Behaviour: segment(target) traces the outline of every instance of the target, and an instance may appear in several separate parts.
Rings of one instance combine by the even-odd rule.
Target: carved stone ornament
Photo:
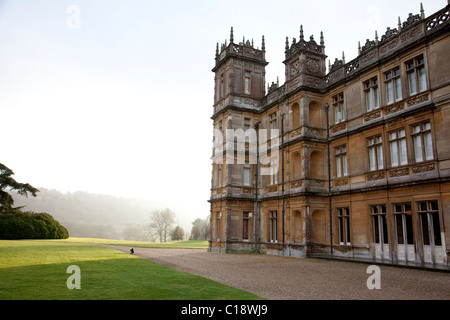
[[[381,38],[381,42],[385,42],[388,41],[399,34],[397,29],[395,28],[391,29],[390,27],[387,27],[387,29],[385,33]]]
[[[338,179],[340,180],[336,180],[334,184],[336,187],[346,185],[348,184],[348,179]]]
[[[318,73],[320,71],[320,67],[318,62],[316,60],[312,59],[308,59],[307,64],[307,70],[312,73]]]
[[[435,163],[428,163],[424,164],[421,164],[413,167],[412,170],[413,173],[421,173],[435,170]]]
[[[335,125],[332,129],[333,133],[346,129],[346,123],[341,123],[337,125]]]
[[[403,103],[398,103],[400,104],[395,104],[391,106],[387,107],[384,109],[385,113],[385,115],[388,115],[399,111],[404,109],[404,107],[405,107]]]
[[[385,177],[385,173],[383,172],[374,172],[376,173],[371,173],[367,175],[367,180],[370,181],[374,181],[382,179],[386,178]]]
[[[370,113],[364,116],[364,120],[365,122],[373,120],[380,117],[381,116],[381,112],[382,111],[378,110],[377,111]]]
[[[424,95],[417,96],[411,99],[407,100],[407,105],[408,107],[424,102],[428,100],[428,94],[424,94]]]
[[[295,75],[299,73],[299,61],[297,60],[292,63],[291,64],[291,75]]]
[[[390,178],[391,177],[396,177],[405,176],[409,175],[409,168],[398,168],[400,169],[396,169],[389,171]]]

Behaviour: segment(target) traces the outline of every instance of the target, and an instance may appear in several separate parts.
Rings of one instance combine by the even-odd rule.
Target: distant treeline
[[[25,206],[23,210],[38,212],[48,212],[68,230],[71,237],[90,237],[116,239],[123,239],[141,241],[155,241],[146,227],[149,221],[149,215],[152,210],[162,206],[159,203],[150,201],[135,199],[115,197],[107,195],[93,194],[86,192],[61,193],[60,191],[50,189],[40,188],[37,198],[27,198],[16,194],[12,192],[15,206]]]

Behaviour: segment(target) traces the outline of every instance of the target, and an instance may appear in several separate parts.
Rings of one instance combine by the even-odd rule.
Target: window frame
[[[277,233],[278,222],[277,221],[278,217],[277,212],[276,210],[273,210],[269,211],[269,241],[273,243],[277,243],[278,234]]]
[[[250,164],[246,163],[243,166],[243,185],[246,186],[251,186],[251,174],[250,169],[251,171]]]
[[[337,124],[346,121],[346,116],[344,100],[344,93],[342,92],[332,97],[333,101],[334,115],[335,124]]]
[[[251,94],[251,72],[249,71],[245,71],[244,74],[244,94],[249,95]]]
[[[243,219],[242,239],[245,240],[249,240],[250,230],[250,225],[251,211],[245,211],[244,210],[242,219]]]
[[[390,167],[397,167],[409,164],[408,155],[408,150],[406,132],[406,128],[401,128],[388,132],[389,149]],[[404,153],[405,158],[401,157]],[[404,134],[400,137],[401,132]],[[395,137],[392,135],[395,134]]]
[[[341,207],[337,209],[338,228],[339,232],[339,241],[340,245],[351,245],[351,240],[350,219],[350,212],[349,207]]]
[[[395,228],[395,232],[397,244],[402,245],[414,245],[414,226],[413,219],[412,206],[410,202],[402,202],[398,203],[392,203]],[[400,238],[399,231],[399,226],[401,230],[401,237],[403,243],[400,243],[399,238]]]
[[[377,171],[382,170],[385,168],[384,164],[383,143],[382,135],[378,134],[367,138],[368,157],[369,171],[374,172],[372,171]],[[375,160],[375,167],[372,169],[373,160]],[[373,149],[374,159],[372,159],[372,151]],[[370,142],[373,140],[373,143]],[[379,137],[379,142],[378,140]]]
[[[378,204],[374,205],[369,205],[370,210],[370,214],[372,217],[372,226],[373,242],[377,244],[389,244],[389,235],[387,223],[387,208],[386,204]]]
[[[370,112],[379,109],[380,107],[379,90],[378,77],[373,77],[363,83],[364,96],[365,104],[367,112]]]
[[[220,99],[224,98],[225,92],[224,75],[222,74],[220,75],[219,84],[219,99]]]
[[[427,79],[425,63],[425,59],[423,54],[421,54],[405,62],[406,73],[407,77],[408,92],[410,96],[412,96],[420,93],[426,91],[428,87],[427,83]],[[411,84],[414,83],[414,91],[412,90],[413,85]],[[421,86],[423,83],[424,87],[422,89]]]
[[[414,159],[415,163],[419,163],[429,161],[431,161],[435,159],[434,145],[430,119],[410,125],[410,132],[413,150]],[[418,157],[420,151],[420,160]],[[428,128],[424,126],[429,125]],[[419,127],[418,131],[415,130]]]
[[[336,172],[336,178],[340,178],[348,176],[348,164],[347,149],[345,144],[334,148],[336,149],[335,150],[335,154]]]
[[[270,129],[269,135],[270,139],[272,139],[278,137],[278,128],[277,115],[277,111],[273,112],[274,113],[269,114],[269,131]]]
[[[422,201],[417,201],[417,213],[419,217],[421,230],[422,242],[423,245],[438,246],[442,246],[441,228],[440,215],[439,204],[438,200],[424,200]],[[436,203],[436,209],[432,208],[432,203]],[[438,232],[436,232],[436,220],[438,224]],[[425,204],[425,208],[422,208],[421,204]],[[426,221],[424,220],[424,216],[426,217]],[[426,229],[423,228],[426,227]]]
[[[401,78],[401,71],[399,66],[393,68],[387,72],[384,73],[384,82],[386,93],[386,103],[387,105],[392,104],[403,99],[402,87]],[[389,100],[390,95],[389,92],[389,88],[391,84],[392,96],[392,100]]]

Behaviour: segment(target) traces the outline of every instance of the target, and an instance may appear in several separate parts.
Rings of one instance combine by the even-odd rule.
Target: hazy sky
[[[303,24],[305,39],[313,35],[318,42],[323,31],[328,59],[341,58],[344,50],[347,62],[357,56],[358,40],[363,46],[367,38],[373,40],[377,29],[380,39],[387,27],[397,28],[398,16],[405,21],[409,13],[419,14],[420,2],[408,0],[348,1],[294,1],[290,0],[228,1],[158,1],[76,0],[18,1],[0,0],[0,125],[1,133],[0,162],[14,170],[16,180],[41,187],[64,191],[81,191],[172,202],[178,216],[184,216],[188,221],[209,215],[211,169],[213,82],[213,72],[216,43],[229,42],[230,27],[234,26],[234,40],[254,39],[255,46],[261,46],[261,36],[265,36],[267,66],[266,82],[276,81],[278,75],[284,83],[284,55],[285,39],[299,38],[299,26]],[[423,5],[427,16],[444,7],[447,0],[424,0]]]

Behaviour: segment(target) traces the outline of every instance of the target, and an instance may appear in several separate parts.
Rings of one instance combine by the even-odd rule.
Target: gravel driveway
[[[266,255],[248,254],[228,254],[207,252],[203,249],[176,249],[134,248],[135,255],[172,268],[200,276],[237,288],[253,293],[263,298],[272,300],[303,300],[344,299],[348,300],[359,299],[382,299],[387,300],[424,299],[450,300],[450,273],[428,271],[424,270],[402,268],[381,265],[381,288],[369,290],[367,286],[367,281],[371,274],[366,273],[369,264],[337,261],[309,258],[298,258]],[[130,247],[110,246],[109,247],[129,253]]]

